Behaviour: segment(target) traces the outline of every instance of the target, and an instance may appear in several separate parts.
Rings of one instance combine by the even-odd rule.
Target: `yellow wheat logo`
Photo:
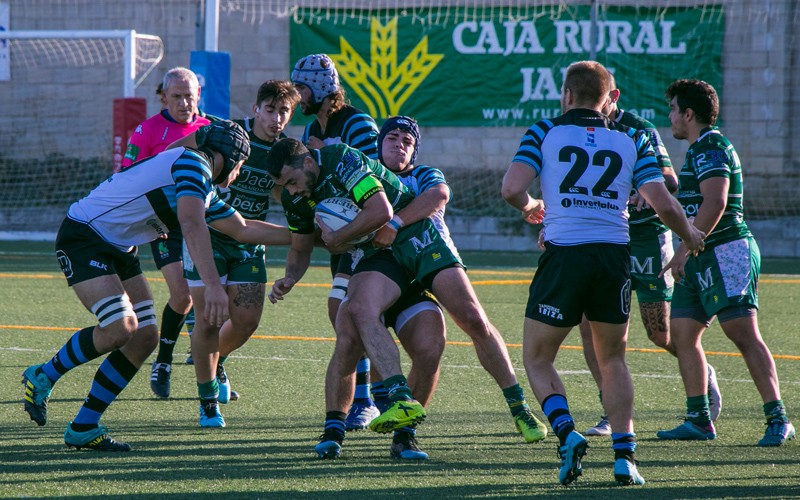
[[[340,77],[350,85],[367,106],[369,114],[374,117],[386,117],[400,114],[401,107],[442,59],[444,54],[428,54],[428,36],[423,37],[403,61],[398,64],[397,43],[397,16],[384,25],[374,16],[370,23],[370,63],[369,65],[344,37],[340,37],[340,45],[341,53],[330,55],[336,65]]]

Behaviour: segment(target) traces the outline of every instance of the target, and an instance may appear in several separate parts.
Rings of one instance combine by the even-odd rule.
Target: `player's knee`
[[[135,341],[141,346],[141,350],[150,352],[151,353],[157,349],[159,345],[159,336],[157,328],[140,328],[136,333],[134,337]]]
[[[469,309],[460,315],[458,322],[460,327],[474,340],[478,341],[482,339],[487,339],[495,335],[495,331],[488,319],[481,311],[473,309]]]
[[[100,327],[99,331],[109,342],[111,344],[112,350],[120,348],[129,342],[136,332],[138,328],[135,317],[127,317],[116,321],[104,327]]]
[[[97,317],[99,329],[111,343],[115,349],[125,345],[135,333],[138,328],[138,322],[137,315],[131,302],[126,294],[108,296],[95,303],[90,309],[93,314]]]
[[[348,300],[346,303],[346,311],[350,316],[352,321],[357,325],[361,325],[368,324],[375,321],[379,321],[380,317],[380,313],[375,308],[370,306],[359,300]]]
[[[328,305],[328,314],[329,320],[335,328],[336,323],[336,319],[339,311],[340,301],[333,302],[329,300]]]
[[[747,354],[753,351],[763,350],[766,346],[760,336],[748,332],[747,334],[743,335],[738,334],[736,335],[727,335],[728,337],[742,354]]]
[[[438,350],[434,344],[429,348],[416,350],[413,355],[410,355],[413,366],[419,370],[422,374],[430,375],[434,373],[438,370],[443,352],[443,348]]]
[[[670,342],[669,332],[661,331],[648,331],[648,336],[653,344],[659,347],[666,349]]]
[[[756,319],[757,315],[757,309],[753,306],[746,305],[725,308],[718,312],[717,317],[721,327],[726,335],[737,347],[743,353],[750,349],[756,348],[760,349],[763,342],[758,327]]]
[[[356,369],[358,362],[364,350],[363,345],[357,336],[337,336],[336,343],[333,356],[331,358],[330,365],[334,371],[338,376],[347,375],[354,373]]]
[[[152,351],[158,347],[159,339],[157,320],[153,300],[146,300],[133,305],[137,321],[137,338],[142,344],[144,349]]]
[[[341,323],[336,331],[336,349],[349,353],[357,351],[354,355],[358,358],[363,352],[363,346],[358,333],[354,328],[342,328]]]
[[[244,318],[238,318],[230,317],[232,329],[236,334],[237,337],[245,341],[249,339],[256,330],[259,324],[259,318],[254,318],[250,317]]]
[[[187,293],[185,294],[182,293],[171,295],[169,299],[169,303],[171,308],[178,313],[187,314],[190,310],[192,306],[192,301],[187,289]]]

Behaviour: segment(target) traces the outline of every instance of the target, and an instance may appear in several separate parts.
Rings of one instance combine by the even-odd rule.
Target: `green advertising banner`
[[[452,7],[452,16],[428,15],[425,9],[391,10],[324,10],[299,8],[290,27],[290,65],[309,53],[327,53],[334,61],[351,103],[380,120],[396,114],[412,115],[424,126],[527,126],[538,120],[560,115],[560,91],[564,70],[574,61],[589,59],[593,51],[596,59],[614,72],[621,94],[620,105],[663,127],[670,126],[664,92],[671,81],[681,78],[697,78],[710,82],[721,94],[722,78],[721,58],[724,29],[724,15],[722,5],[707,5],[697,8],[651,8],[602,6],[593,24],[590,6],[555,6],[521,10],[510,7],[485,8],[478,17],[460,7]]]

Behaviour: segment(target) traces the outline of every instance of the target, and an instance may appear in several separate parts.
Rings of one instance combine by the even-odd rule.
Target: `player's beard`
[[[308,195],[310,198],[315,188],[318,178],[318,174],[311,171],[306,170],[305,173],[307,179],[307,183]]]

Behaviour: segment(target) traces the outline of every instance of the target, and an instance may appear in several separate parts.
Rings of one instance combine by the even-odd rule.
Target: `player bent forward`
[[[394,211],[408,205],[414,194],[398,180],[396,176],[378,162],[370,159],[356,149],[340,144],[309,150],[296,139],[284,139],[272,147],[267,160],[269,173],[278,185],[283,187],[282,202],[292,235],[292,244],[288,255],[284,277],[275,281],[268,298],[274,303],[284,298],[307,271],[314,244],[314,208],[318,202],[331,197],[347,197],[362,209],[352,222],[333,232],[342,241],[334,242],[323,233],[322,237],[331,252],[340,252],[347,249],[349,241],[378,229],[391,220]],[[375,362],[384,378],[392,404],[385,412],[370,423],[370,429],[387,432],[420,422],[425,418],[424,408],[413,397],[400,368],[398,349],[380,318],[381,314],[398,299],[408,280],[407,274],[396,261],[389,250],[378,251],[368,243],[362,243],[354,250],[362,255],[348,287],[349,302],[367,313],[363,321],[356,321],[355,325],[362,340],[366,331],[373,335],[388,338],[388,346],[395,353],[365,350]],[[345,417],[340,411],[326,416],[326,429],[336,427],[344,435]],[[363,286],[371,291],[363,301],[352,295]],[[348,377],[355,371],[355,364],[347,367]],[[336,351],[330,363],[335,363]],[[363,350],[355,354],[357,360]],[[369,269],[359,272],[369,264]]]
[[[382,261],[373,259],[369,267],[362,266],[359,260],[355,262],[356,272],[348,270],[348,275],[377,270],[391,277],[389,263],[398,270],[395,283],[401,284],[401,297],[382,316],[385,326],[393,328],[412,361],[407,383],[419,403],[426,408],[438,381],[439,365],[445,342],[444,318],[435,301],[417,281],[407,285],[398,263],[387,254],[386,267],[373,263]],[[396,220],[403,220],[409,225],[435,214],[443,215],[450,193],[441,172],[427,167],[416,169],[420,176],[411,175],[420,137],[416,122],[407,117],[394,117],[387,120],[380,132],[378,150],[381,163],[397,175],[397,179],[416,195],[413,200],[395,213]],[[329,417],[336,417],[340,420],[353,398],[352,366],[364,348],[349,310],[349,299],[345,298],[336,320],[337,344],[326,374],[326,411]],[[419,448],[416,438],[416,425],[410,424],[399,429],[395,429],[390,452],[391,457],[407,460],[424,460],[429,456]],[[336,458],[340,455],[344,433],[335,418],[327,418],[324,432],[315,450],[320,458]],[[396,221],[392,221],[377,232],[371,244],[379,248],[389,247],[397,235]],[[381,376],[373,387],[380,386],[384,390],[382,406],[387,409],[391,404]]]
[[[49,362],[27,368],[23,373],[24,409],[39,426],[47,423],[47,402],[54,384],[71,369],[110,352],[97,371],[89,393],[77,415],[67,426],[64,436],[66,446],[104,451],[127,451],[132,448],[127,444],[113,440],[99,423],[102,414],[128,384],[159,342],[152,294],[141,271],[136,245],[145,244],[181,226],[188,251],[206,284],[205,319],[212,324],[220,325],[228,317],[228,299],[214,266],[207,224],[241,241],[255,243],[288,244],[289,236],[286,228],[262,222],[247,221],[216,197],[214,185],[226,186],[234,180],[249,152],[249,143],[243,130],[231,122],[219,122],[202,128],[184,141],[196,142],[197,148],[181,147],[169,150],[114,174],[85,197],[71,206],[57,236],[56,252],[62,271],[83,305],[97,317],[98,324],[76,332]]]

